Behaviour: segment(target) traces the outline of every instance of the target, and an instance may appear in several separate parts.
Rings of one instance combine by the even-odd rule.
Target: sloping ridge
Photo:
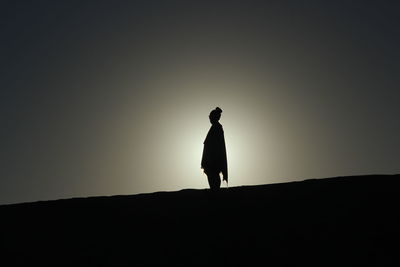
[[[399,231],[398,205],[400,196],[399,175],[371,175],[307,180],[300,182],[253,186],[233,187],[214,194],[207,190],[186,190],[124,196],[80,198],[0,206],[2,236],[1,240],[2,262],[8,262],[7,266],[31,265],[46,266],[144,266],[154,265],[191,266],[249,266],[255,265],[286,266],[310,265],[315,266],[381,266],[399,263],[397,258]]]

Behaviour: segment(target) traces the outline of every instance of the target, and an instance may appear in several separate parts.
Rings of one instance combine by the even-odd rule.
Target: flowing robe
[[[224,181],[228,182],[227,159],[225,141],[224,136],[224,132],[221,124],[217,122],[212,125],[210,129],[204,142],[204,145],[202,157],[201,166],[205,173],[209,173],[214,172],[221,173],[222,171]]]

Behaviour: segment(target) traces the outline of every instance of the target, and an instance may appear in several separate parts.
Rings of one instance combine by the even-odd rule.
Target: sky
[[[206,1],[62,1],[0,1],[0,204],[78,197],[132,194],[208,187],[207,179],[200,169],[203,141],[210,127],[208,113],[218,105],[223,111],[220,121],[224,128],[227,151],[230,186],[267,184],[337,176],[399,173],[400,55],[400,4],[395,1],[314,1]]]

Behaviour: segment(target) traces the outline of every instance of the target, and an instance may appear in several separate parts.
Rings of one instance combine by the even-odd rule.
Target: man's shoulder
[[[219,122],[214,124],[213,123],[212,128],[215,130],[221,130],[224,128],[222,126]]]

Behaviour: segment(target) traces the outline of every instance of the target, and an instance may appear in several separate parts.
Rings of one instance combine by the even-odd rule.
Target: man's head
[[[222,110],[218,107],[215,108],[215,109],[211,111],[209,117],[211,124],[217,123],[221,117]]]

